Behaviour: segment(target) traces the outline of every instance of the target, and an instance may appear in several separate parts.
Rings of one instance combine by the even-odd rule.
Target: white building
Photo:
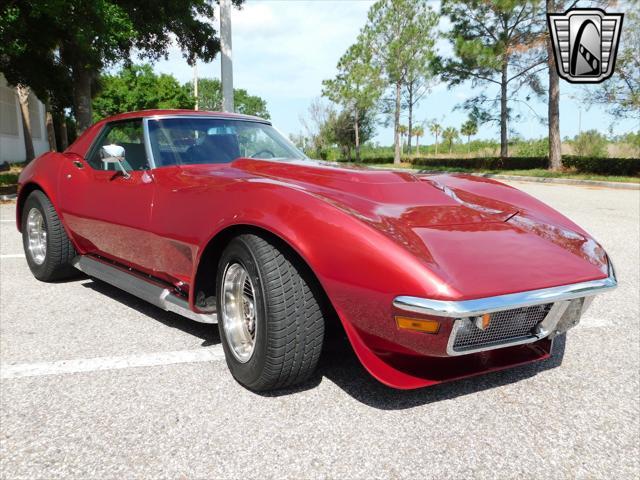
[[[19,103],[15,88],[9,86],[4,76],[0,72],[0,164],[7,162],[23,162],[26,158],[22,122]],[[36,157],[49,149],[45,123],[45,109],[43,104],[32,94],[29,101],[29,105],[33,144]]]

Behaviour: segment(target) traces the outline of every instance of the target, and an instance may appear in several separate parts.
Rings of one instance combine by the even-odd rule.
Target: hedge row
[[[477,170],[512,170],[545,169],[549,166],[547,157],[510,157],[506,158],[494,157],[452,158],[439,158],[422,157],[412,159],[411,162],[414,166],[426,169],[430,167],[450,168],[452,169],[461,168]],[[592,173],[596,174],[634,176],[640,174],[640,158],[611,158],[597,157],[563,156],[563,165],[567,168],[571,168],[581,173]],[[388,164],[393,163],[393,156],[381,156],[362,159],[361,163],[372,164]]]
[[[570,156],[563,156],[563,165],[568,168],[574,168],[580,172],[611,175],[635,176],[640,174],[640,158],[612,158],[592,157]]]
[[[545,157],[509,157],[505,158],[495,157],[476,157],[474,158],[417,158],[412,161],[413,165],[427,168],[431,166],[454,168],[462,168],[484,170],[514,170],[544,168],[548,168],[548,159]]]

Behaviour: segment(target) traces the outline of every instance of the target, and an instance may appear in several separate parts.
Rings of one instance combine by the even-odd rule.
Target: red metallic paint
[[[393,299],[400,294],[435,299],[466,300],[603,278],[607,276],[606,253],[589,235],[564,216],[521,191],[489,179],[454,175],[428,175],[344,167],[321,162],[238,159],[229,164],[175,166],[134,173],[129,179],[111,172],[95,171],[82,159],[106,121],[165,114],[204,115],[190,111],[148,111],[121,115],[98,123],[86,131],[64,154],[44,154],[29,165],[19,179],[23,191],[37,184],[51,199],[79,252],[100,254],[175,285],[189,292],[190,306],[194,308],[194,281],[205,246],[228,228],[240,225],[261,228],[279,237],[294,249],[314,272],[340,318],[356,353],[367,370],[380,381],[395,388],[415,388],[549,357],[550,341],[448,359],[445,348],[452,325],[445,317],[436,335],[399,330],[394,321]]]

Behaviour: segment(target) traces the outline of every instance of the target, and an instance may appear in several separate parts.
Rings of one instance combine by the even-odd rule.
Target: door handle
[[[74,162],[73,160],[73,165],[78,168],[81,169],[85,168],[84,167],[84,165],[81,161],[75,160]]]

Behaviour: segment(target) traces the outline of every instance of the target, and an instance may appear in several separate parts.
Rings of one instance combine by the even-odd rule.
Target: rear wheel
[[[220,334],[228,366],[235,379],[248,388],[258,392],[291,386],[307,380],[316,367],[321,352],[324,333],[324,324],[319,291],[310,274],[297,258],[285,249],[260,236],[245,234],[237,237],[231,241],[223,253],[218,266],[217,291],[218,312]]]
[[[27,197],[22,210],[22,218],[21,222],[22,228],[23,246],[29,267],[36,279],[47,282],[58,280],[72,276],[76,273],[71,264],[76,252],[66,233],[52,204],[46,195],[39,190],[35,190]]]

